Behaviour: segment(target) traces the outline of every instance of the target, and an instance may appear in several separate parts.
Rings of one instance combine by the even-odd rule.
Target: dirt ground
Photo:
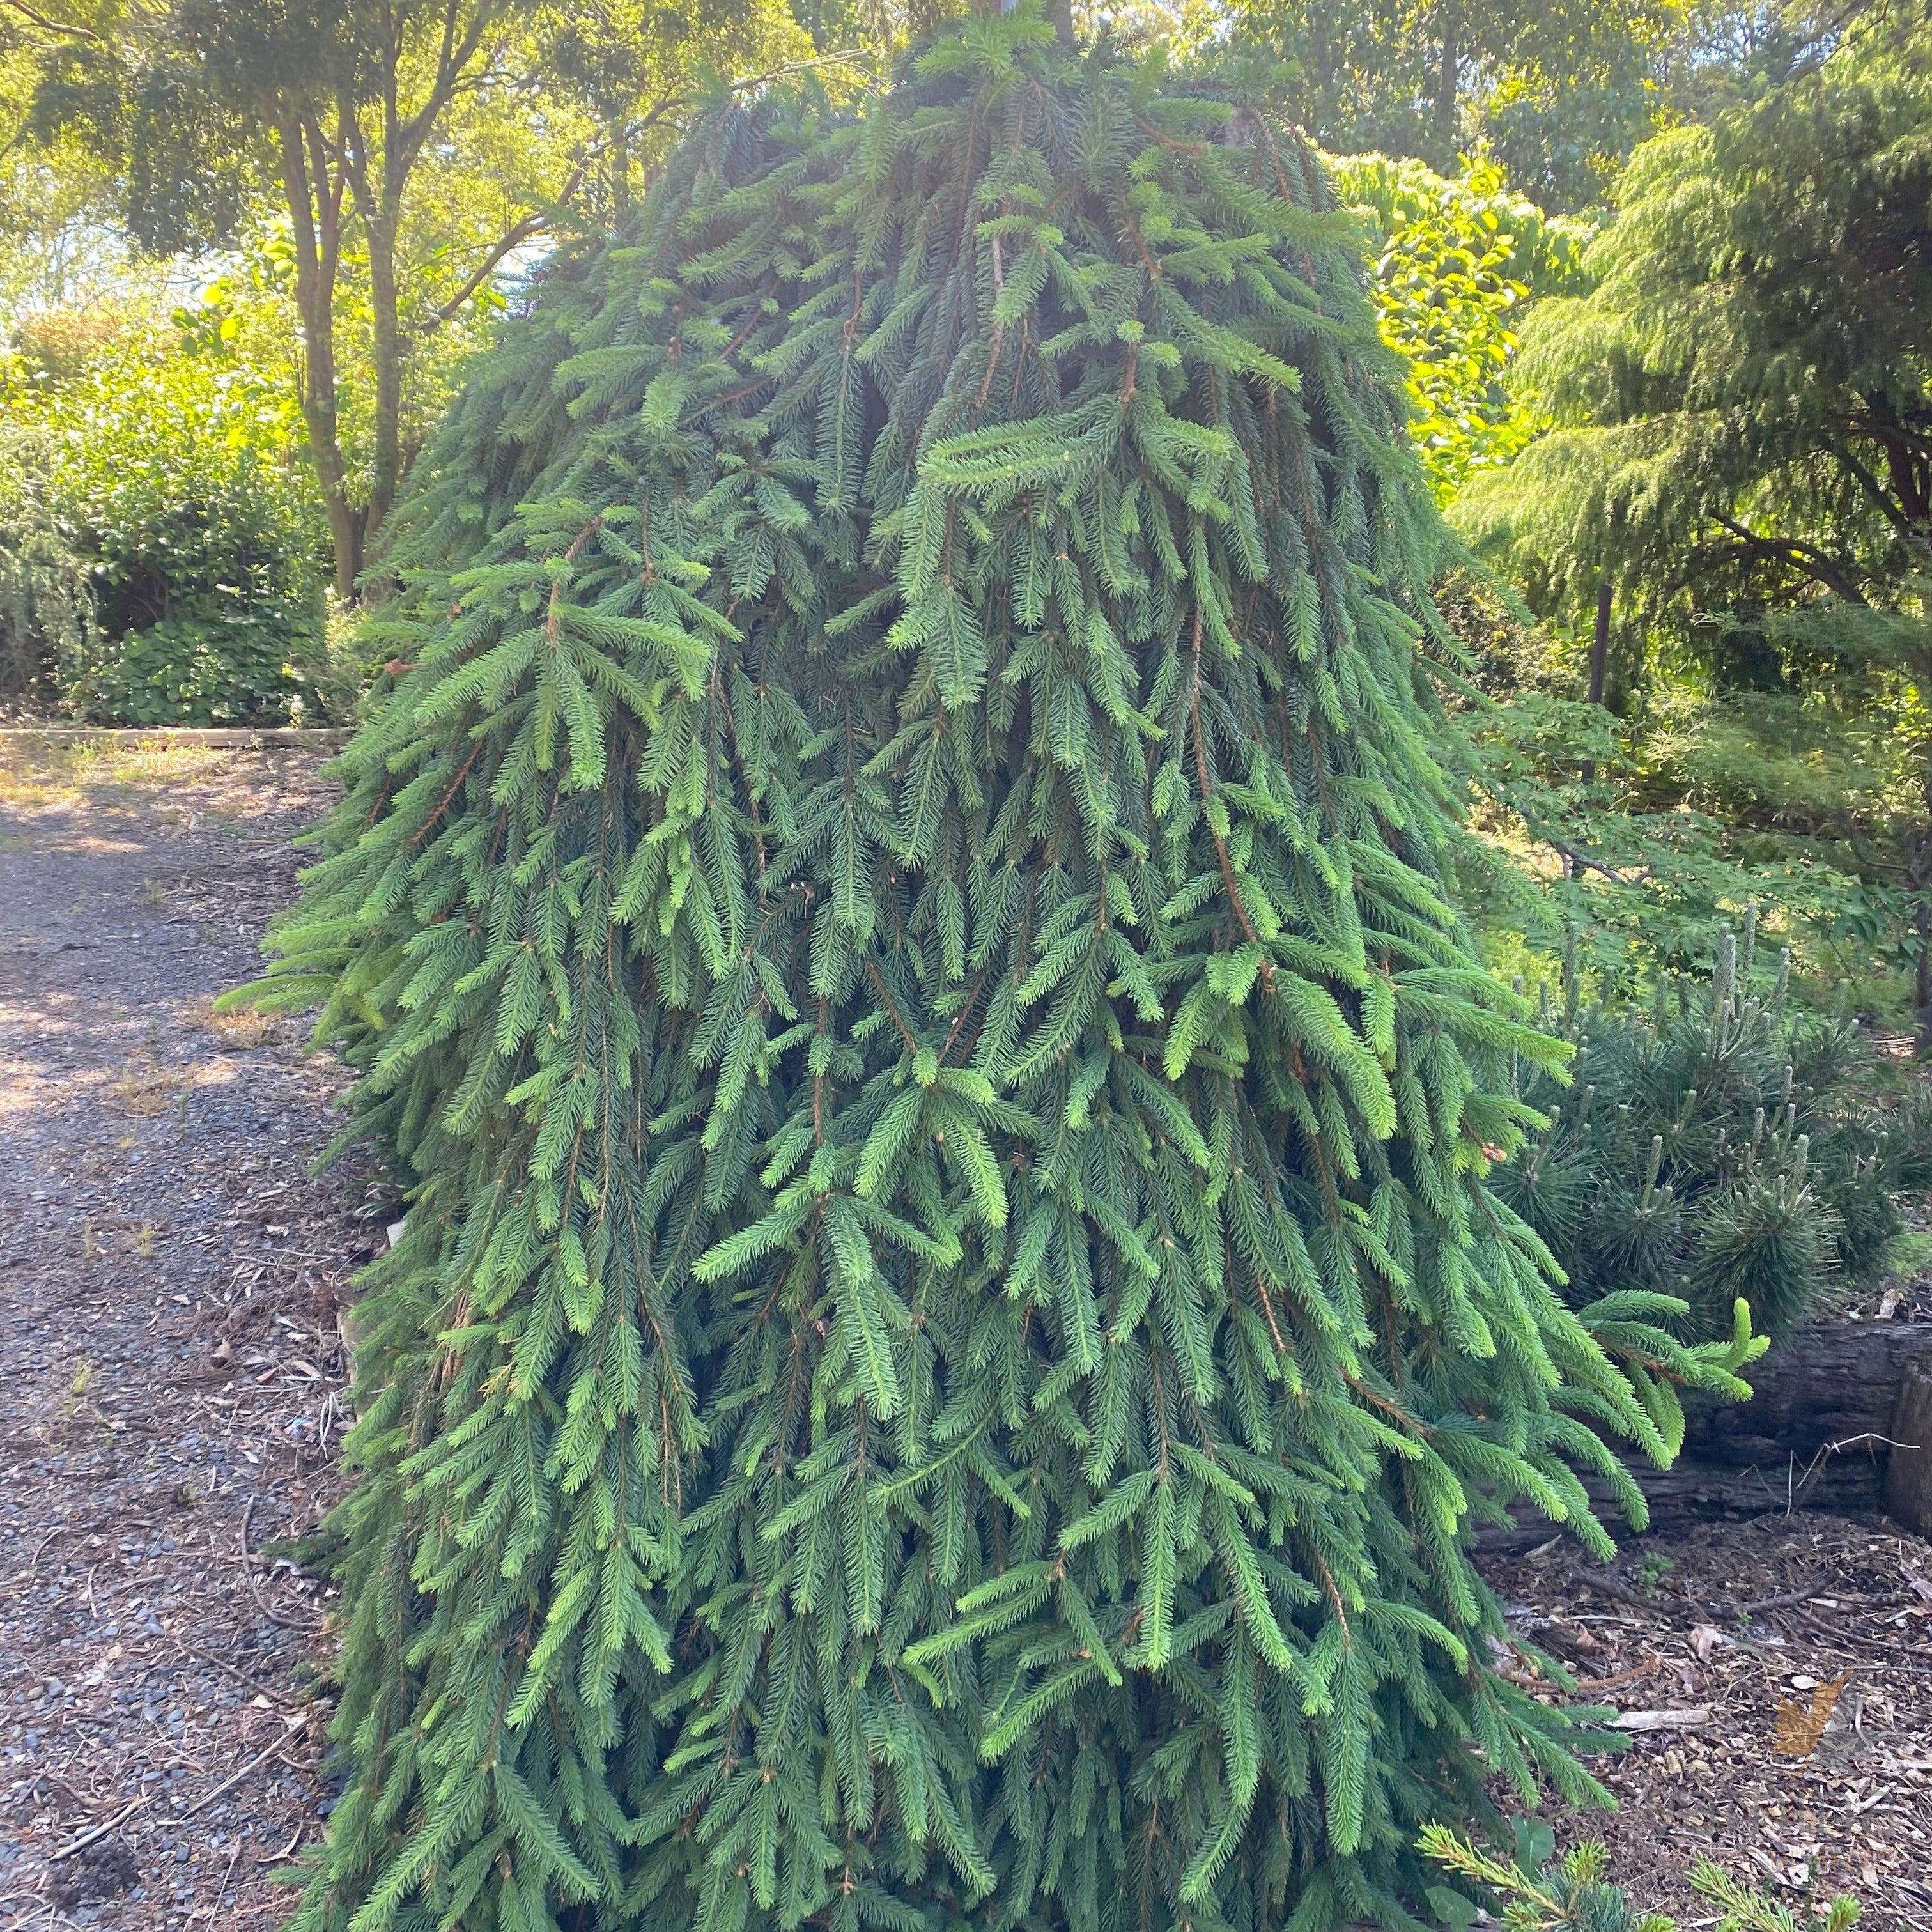
[[[1618,1801],[1615,1813],[1544,1814],[1562,1846],[1594,1837],[1610,1846],[1610,1871],[1644,1908],[1670,1912],[1684,1928],[1714,1923],[1717,1912],[1688,1882],[1694,1862],[1708,1858],[1795,1911],[1846,1892],[1861,1900],[1867,1932],[1932,1932],[1932,1546],[1879,1514],[1857,1519],[1801,1510],[1629,1538],[1607,1570],[1566,1544],[1483,1565],[1509,1608],[1511,1631],[1566,1663],[1589,1700],[1620,1712],[1631,1748],[1590,1763]],[[1532,1682],[1520,1658],[1504,1663]]]
[[[334,1135],[340,1070],[303,1053],[301,1024],[214,1018],[209,999],[254,971],[262,923],[289,896],[298,856],[289,842],[326,802],[318,757],[303,751],[53,753],[0,750],[0,1360],[7,1369],[0,1448],[0,1928],[219,1928],[268,1932],[292,1903],[274,1875],[323,1828],[326,1592],[266,1550],[312,1528],[334,1496],[344,1378],[338,1304],[397,1209],[381,1179],[352,1160],[311,1178],[308,1164]],[[1562,1843],[1602,1836],[1634,1901],[1708,1928],[1718,1915],[1687,1886],[1690,1862],[1708,1853],[1795,1907],[1843,1888],[1861,1897],[1870,1932],[1932,1932],[1932,1549],[1889,1522],[1801,1512],[1634,1540],[1607,1571],[1564,1544],[1486,1564],[1524,1640],[1562,1655],[1637,1729],[1628,1754],[1595,1761],[1620,1810],[1552,1820]],[[1806,1756],[1776,1748],[1780,1702],[1798,1712],[1844,1676],[1830,1721]]]
[[[310,1682],[322,1606],[314,1586],[263,1549],[313,1526],[332,1497],[344,1378],[334,1295],[380,1234],[387,1198],[352,1165],[314,1181],[307,1166],[336,1130],[328,1107],[337,1070],[301,1052],[302,1027],[212,1017],[209,998],[255,970],[263,920],[288,897],[297,859],[288,842],[325,802],[313,754],[172,751],[158,754],[0,752],[0,1360],[7,1368],[0,1447],[0,1926],[268,1928],[286,1915],[290,1895],[271,1875],[320,1829],[328,1793],[316,1774],[327,1712]]]

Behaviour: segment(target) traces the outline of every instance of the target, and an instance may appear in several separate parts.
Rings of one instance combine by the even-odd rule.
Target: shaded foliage
[[[1715,855],[1767,869],[1759,895],[1775,896],[1774,871],[1830,872],[1886,913],[1880,950],[1914,964],[1921,1030],[1932,1025],[1932,812],[1926,786],[1928,677],[1932,677],[1932,264],[1925,214],[1932,193],[1932,32],[1920,7],[1872,9],[1821,64],[1707,124],[1676,129],[1638,152],[1624,181],[1617,220],[1588,251],[1593,292],[1541,304],[1526,326],[1515,375],[1555,424],[1503,473],[1480,477],[1457,506],[1457,520],[1522,582],[1535,610],[1562,619],[1587,610],[1605,579],[1616,593],[1612,697],[1630,720],[1620,804],[1644,812],[1688,801],[1730,821]],[[1651,742],[1643,706],[1659,692],[1666,700]]]

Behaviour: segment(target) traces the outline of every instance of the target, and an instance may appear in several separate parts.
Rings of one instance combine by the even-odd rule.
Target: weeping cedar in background
[[[1439,526],[1402,441],[1400,385],[1375,337],[1352,232],[1300,142],[1249,111],[1059,47],[1030,4],[960,25],[855,115],[804,93],[721,112],[676,152],[629,241],[560,262],[478,372],[424,468],[398,555],[410,584],[380,640],[403,667],[342,763],[350,794],[292,920],[273,998],[328,1000],[322,1028],[363,1070],[358,1112],[415,1182],[406,1238],[372,1274],[356,1492],[340,1510],[345,1792],[297,1926],[622,1928],[1318,1927],[1414,1902],[1419,1822],[1480,1807],[1479,1777],[1543,1770],[1579,1793],[1562,1719],[1490,1668],[1501,1614],[1458,1547],[1469,1510],[1526,1494],[1602,1546],[1569,1461],[1609,1467],[1600,1430],[1667,1457],[1680,1424],[1672,1379],[1727,1385],[1748,1342],[1687,1352],[1654,1325],[1677,1304],[1625,1294],[1571,1313],[1541,1246],[1483,1178],[1537,1119],[1514,1095],[1517,1066],[1562,1056],[1482,970],[1439,878],[1453,820],[1418,655]]]

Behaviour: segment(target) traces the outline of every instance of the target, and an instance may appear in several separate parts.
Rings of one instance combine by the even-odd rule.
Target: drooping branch
[[[1626,873],[1592,856],[1526,818],[1526,826],[1532,838],[1554,850],[1565,862],[1571,872],[1592,872],[1617,885],[1631,887],[1646,883],[1655,874],[1655,863],[1646,863]]]
[[[1910,538],[1917,533],[1912,520],[1895,497],[1851,451],[1841,446],[1833,452],[1839,462],[1886,519],[1900,536]]]
[[[553,218],[549,210],[532,210],[509,226],[488,250],[479,264],[453,295],[438,307],[414,332],[419,338],[429,335],[453,319],[484,285],[505,260],[525,242],[548,231]],[[554,198],[555,206],[563,206],[574,199],[589,170],[602,151],[601,144],[592,144],[580,158]]]
[[[490,247],[481,262],[453,296],[438,307],[413,332],[420,338],[430,334],[458,315],[506,257],[524,243],[547,231],[550,217],[541,212],[532,212],[512,226]]]
[[[25,0],[0,0],[0,4],[39,31],[63,38],[81,39],[98,45],[104,43],[103,35],[82,23],[54,20],[40,12]]]
[[[1858,427],[1883,449],[1892,491],[1904,513],[1922,532],[1932,524],[1932,431],[1901,419],[1889,399],[1880,394],[1867,397],[1865,412]]]
[[[1768,536],[1754,531],[1714,509],[1711,520],[1736,538],[1744,552],[1767,561],[1782,562],[1793,568],[1850,603],[1863,605],[1869,602],[1848,573],[1849,566],[1813,543],[1796,538]]]

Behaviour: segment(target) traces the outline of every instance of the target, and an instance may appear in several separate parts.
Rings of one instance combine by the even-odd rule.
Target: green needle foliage
[[[1779,1341],[1801,1324],[1823,1292],[1870,1278],[1901,1226],[1892,1192],[1923,1183],[1930,1143],[1918,1107],[1886,1107],[1868,1036],[1850,1018],[1786,1011],[1787,954],[1768,994],[1752,993],[1755,920],[1743,934],[1720,933],[1713,980],[1694,999],[1680,982],[1675,1002],[1660,976],[1654,1012],[1579,1005],[1573,947],[1562,1030],[1579,1048],[1566,1089],[1538,1069],[1524,1090],[1550,1125],[1496,1180],[1498,1191],[1550,1246],[1568,1275],[1571,1298],[1588,1303],[1625,1286],[1664,1290],[1690,1302],[1689,1330],[1710,1337],[1728,1330],[1737,1300],[1748,1303],[1755,1328]]]
[[[1582,1841],[1558,1858],[1549,1827],[1520,1817],[1514,1820],[1514,1855],[1508,1864],[1438,1823],[1424,1831],[1421,1846],[1430,1858],[1500,1903],[1504,1932],[1677,1932],[1676,1922],[1664,1912],[1639,1913],[1620,1886],[1607,1879],[1608,1852],[1600,1841]],[[1690,1874],[1690,1885],[1702,1898],[1720,1908],[1716,1917],[1695,1922],[1721,1932],[1853,1932],[1863,1910],[1855,1898],[1838,1894],[1822,1907],[1807,1900],[1794,1911],[1756,1888],[1737,1882],[1710,1860],[1699,1860]],[[1477,1920],[1478,1909],[1460,1892],[1443,1887],[1430,1894],[1443,1922],[1461,1931]]]
[[[1624,614],[1673,626],[1729,608],[1740,620],[1778,614],[1768,641],[1792,656],[1925,668],[1924,578],[1932,532],[1932,263],[1924,247],[1925,206],[1932,184],[1932,21],[1916,0],[1882,0],[1864,10],[1828,58],[1745,107],[1663,134],[1640,148],[1618,191],[1619,214],[1585,252],[1594,290],[1540,306],[1514,373],[1556,426],[1458,510],[1459,518],[1510,557],[1544,608],[1588,608],[1606,575],[1621,592]],[[1750,666],[1724,657],[1722,635],[1686,646],[1746,685]]]
[[[1606,1433],[1667,1458],[1681,1421],[1674,1382],[1727,1386],[1750,1344],[1688,1352],[1664,1333],[1667,1299],[1621,1297],[1610,1348],[1664,1367],[1639,1383],[1562,1299],[1546,1249],[1484,1178],[1539,1121],[1509,1090],[1513,1060],[1567,1056],[1482,970],[1442,877],[1454,827],[1420,641],[1440,536],[1350,237],[1310,152],[1258,114],[1059,47],[1030,4],[947,33],[862,109],[836,114],[807,91],[722,111],[679,148],[626,239],[563,260],[477,376],[428,461],[395,562],[410,586],[388,623],[397,680],[341,763],[349,794],[292,922],[274,998],[328,1001],[321,1028],[362,1070],[356,1116],[413,1177],[406,1234],[372,1275],[353,1495],[340,1510],[345,1792],[296,1923],[304,1932],[1070,1928],[1403,1925],[1423,1820],[1479,1809],[1487,1774],[1592,1790],[1564,1750],[1565,1723],[1490,1668],[1502,1616],[1461,1547],[1471,1516],[1526,1495],[1604,1549],[1572,1462],[1607,1467]]]

